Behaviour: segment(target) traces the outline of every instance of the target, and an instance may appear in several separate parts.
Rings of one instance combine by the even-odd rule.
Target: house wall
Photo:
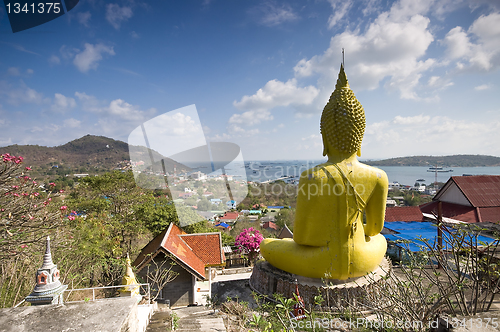
[[[170,304],[172,307],[177,306],[185,306],[192,304],[193,292],[192,275],[179,264],[175,264],[172,268],[173,271],[178,273],[177,277],[166,285],[161,291],[159,296],[157,297],[157,301],[161,303],[166,300],[170,300]],[[160,266],[162,261],[166,259],[166,255],[160,254],[154,258],[156,265],[153,263],[148,263],[150,271],[152,271],[158,266]],[[147,279],[148,268],[144,267],[137,274],[143,281],[151,283],[153,282]],[[166,264],[162,264],[164,268],[169,268],[172,260],[168,258]],[[154,285],[151,285],[152,289],[157,289],[158,287]]]
[[[470,202],[468,201],[464,195],[457,186],[453,183],[452,183],[448,189],[443,193],[439,199],[441,201],[451,203],[468,206],[471,206]]]

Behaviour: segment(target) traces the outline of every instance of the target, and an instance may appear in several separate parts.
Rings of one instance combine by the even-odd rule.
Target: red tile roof
[[[221,237],[220,233],[200,234],[187,234],[172,222],[169,227],[143,248],[133,264],[140,271],[158,252],[163,251],[170,254],[187,269],[191,273],[202,279],[205,279],[205,266],[222,264],[225,260],[221,243]]]
[[[500,175],[480,175],[478,176],[452,176],[450,180],[454,181],[466,197],[474,207],[500,207]]]
[[[268,221],[269,222],[265,222],[262,227],[266,229],[269,228],[271,228],[275,230],[278,230],[279,228],[274,222]]]
[[[204,233],[202,234],[193,234],[181,235],[180,237],[193,251],[204,263],[207,266],[211,266],[220,265],[225,263],[225,258],[223,253],[220,233]]]
[[[476,211],[476,208],[469,206],[462,205],[445,202],[441,202],[442,204],[442,213],[444,217],[450,218],[458,220],[469,223],[474,223],[479,221]],[[420,208],[423,213],[435,214],[436,216],[438,213],[438,201],[434,201],[421,205]]]
[[[385,222],[404,221],[423,221],[423,216],[422,212],[418,206],[409,206],[407,207],[386,207],[385,218]]]
[[[239,213],[237,212],[226,212],[223,217],[219,218],[222,219],[226,220],[229,219],[237,219],[239,217]]]

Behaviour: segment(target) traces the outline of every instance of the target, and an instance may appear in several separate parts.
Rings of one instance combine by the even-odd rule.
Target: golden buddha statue
[[[324,148],[323,155],[328,155],[328,161],[303,172],[300,177],[293,239],[265,239],[260,246],[261,254],[271,265],[285,271],[306,277],[344,280],[365,275],[378,267],[384,257],[387,247],[386,239],[379,233],[383,228],[388,184],[388,180],[384,171],[361,163],[357,160],[365,127],[365,117],[363,108],[350,89],[342,64],[336,86],[322,114],[320,125]],[[363,220],[366,215],[366,224]]]

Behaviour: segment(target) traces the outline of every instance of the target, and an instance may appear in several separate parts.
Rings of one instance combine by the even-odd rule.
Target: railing
[[[72,303],[81,302],[94,301],[104,299],[108,298],[96,298],[96,290],[106,289],[121,288],[125,288],[129,291],[132,291],[139,287],[139,293],[144,296],[146,296],[149,300],[151,297],[150,283],[142,283],[144,284],[123,285],[111,286],[93,287],[89,288],[71,289],[67,289],[62,293],[69,292],[64,303]],[[72,293],[78,291],[87,291],[92,289],[92,301],[89,297],[84,300],[68,301],[67,300]],[[140,292],[145,289],[143,288],[147,288],[145,292]]]

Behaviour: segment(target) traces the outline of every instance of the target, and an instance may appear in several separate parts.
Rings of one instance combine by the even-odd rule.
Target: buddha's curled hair
[[[356,151],[360,148],[366,125],[365,113],[363,108],[350,88],[344,71],[343,64],[341,67],[335,89],[323,111],[321,118],[320,128],[322,133],[329,144],[337,150],[347,153],[352,153]]]

